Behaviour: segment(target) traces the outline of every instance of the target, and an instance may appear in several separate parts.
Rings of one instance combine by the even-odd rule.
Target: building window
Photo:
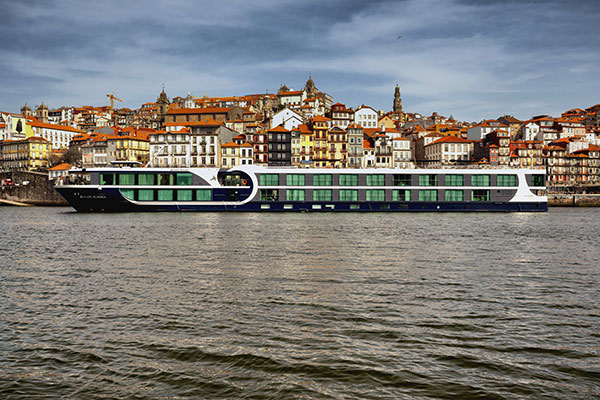
[[[367,186],[384,186],[385,184],[385,175],[381,174],[367,174],[366,177],[366,182]]]
[[[393,177],[393,185],[396,186],[411,186],[412,182],[411,181],[412,176],[408,174],[394,174]]]
[[[341,174],[339,177],[339,185],[342,186],[358,186],[358,175],[354,174]],[[353,162],[353,159],[351,159],[351,162]]]
[[[464,176],[462,175],[446,175],[445,178],[445,185],[448,186],[463,186],[464,184]]]
[[[392,200],[395,201],[410,201],[411,196],[410,194],[410,190],[393,190],[392,193]]]
[[[430,190],[419,190],[419,201],[428,201],[430,202],[437,201],[437,190],[432,190],[428,189]]]
[[[326,189],[321,189],[319,190],[314,190],[313,193],[313,200],[316,201],[331,201],[332,199],[332,190]]]
[[[279,175],[277,174],[263,174],[259,176],[259,185],[262,186],[278,186],[279,184]]]
[[[471,178],[471,185],[474,186],[490,186],[490,175],[472,175]]]
[[[464,191],[462,190],[446,190],[445,193],[445,201],[464,201]]]
[[[332,184],[332,175],[330,174],[314,174],[313,177],[313,185],[316,186],[331,186]]]
[[[472,193],[472,201],[489,201],[490,191],[488,190],[473,190]]]
[[[437,186],[437,175],[433,174],[430,174],[426,175],[420,175],[419,178],[419,185],[422,186]]]
[[[304,201],[305,199],[305,190],[301,189],[288,189],[286,192],[286,200],[289,201]]]
[[[291,186],[304,186],[305,184],[305,175],[303,174],[287,174],[286,177],[286,185]]]
[[[358,201],[358,190],[355,190],[343,189],[339,191],[340,199],[340,201]]]

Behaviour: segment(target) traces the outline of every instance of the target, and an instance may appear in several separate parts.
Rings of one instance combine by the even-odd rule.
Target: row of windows
[[[126,198],[131,200],[144,201],[212,201],[212,189],[199,189],[195,190],[187,189],[180,189],[176,190],[168,189],[120,189],[121,194]]]
[[[138,174],[128,173],[100,173],[100,185],[161,185],[165,186],[174,185],[192,185],[193,179],[192,180],[193,175],[190,173],[142,173]]]
[[[306,201],[305,189],[286,189],[286,201]],[[385,190],[381,189],[370,189],[366,191],[366,201],[379,202],[385,201]],[[418,201],[438,201],[438,191],[433,189],[418,190]],[[445,190],[444,195],[444,201],[454,202],[455,201],[464,201],[464,190]],[[359,201],[358,194],[358,190],[348,189],[343,189],[339,191],[339,201]],[[275,201],[279,200],[278,189],[260,189],[260,201]],[[313,201],[332,201],[332,190],[328,189],[313,190]],[[392,201],[411,201],[411,190],[392,190]],[[471,193],[471,201],[489,201],[490,197],[490,190],[473,190]]]
[[[418,186],[439,186],[438,175],[434,174],[418,175]],[[313,174],[313,186],[331,186],[333,181],[333,174]],[[497,186],[509,187],[513,187],[517,186],[517,175],[497,175]],[[260,186],[279,186],[279,174],[262,174],[259,178]],[[306,183],[306,178],[304,174],[288,174],[286,177],[286,186],[304,186]],[[339,186],[358,186],[358,174],[339,174]],[[393,174],[393,186],[412,186],[412,175],[408,174]],[[366,176],[366,186],[385,186],[385,174],[370,174]],[[445,186],[464,186],[465,182],[464,175],[454,174],[445,175]],[[491,186],[491,175],[471,175],[471,186]],[[543,186],[544,179],[543,175],[532,175],[538,180],[534,180],[533,186]],[[534,184],[539,181],[541,184]]]

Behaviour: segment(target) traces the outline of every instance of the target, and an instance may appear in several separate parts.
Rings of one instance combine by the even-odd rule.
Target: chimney
[[[385,132],[385,126],[383,123],[381,126],[381,132]]]

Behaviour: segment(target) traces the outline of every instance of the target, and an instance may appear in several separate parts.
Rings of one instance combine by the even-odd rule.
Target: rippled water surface
[[[0,398],[259,398],[263,399],[430,398],[592,398],[600,396],[600,244],[600,209],[554,209],[544,214],[352,214],[170,213],[76,214],[69,208],[0,208]]]

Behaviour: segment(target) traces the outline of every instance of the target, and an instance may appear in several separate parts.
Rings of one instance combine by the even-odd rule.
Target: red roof
[[[73,167],[71,164],[67,163],[63,163],[49,169],[49,171],[58,171],[69,170]]]
[[[268,132],[279,132],[288,133],[291,132],[283,127],[284,126],[279,125],[278,126],[269,130]]]

